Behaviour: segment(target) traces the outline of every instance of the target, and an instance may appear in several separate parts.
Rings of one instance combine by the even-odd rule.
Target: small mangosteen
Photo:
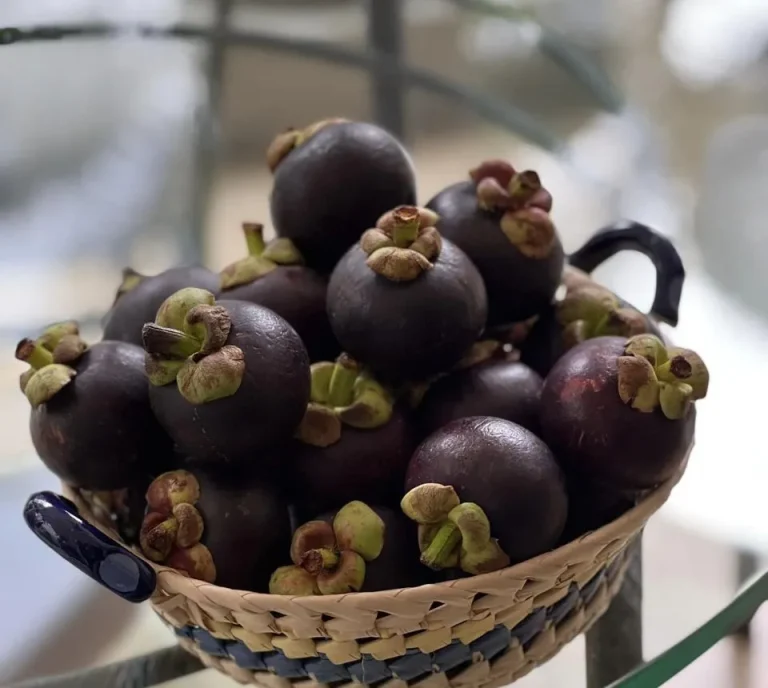
[[[30,431],[35,449],[45,465],[65,482],[75,487],[93,490],[119,490],[136,484],[165,468],[172,455],[171,443],[154,417],[150,407],[142,349],[126,342],[103,341],[89,347],[80,337],[77,323],[66,322],[49,327],[38,340],[24,339],[17,346],[16,357],[32,366],[21,377],[21,387],[31,404]]]
[[[306,259],[309,266],[325,274],[330,273],[339,259],[384,212],[400,204],[416,203],[415,174],[409,155],[397,140],[377,125],[340,119],[318,121],[302,130],[289,130],[277,136],[268,149],[267,162],[274,175],[274,184],[270,199],[271,216],[278,236],[291,239]]]
[[[297,332],[306,346],[311,361],[332,359],[341,352],[333,336],[326,312],[327,280],[318,273],[302,264],[302,257],[289,239],[279,238],[265,245],[262,224],[244,223],[243,227],[250,256],[233,263],[221,272],[221,298],[256,303],[272,310],[287,321]]]
[[[522,360],[542,376],[546,376],[558,359],[573,346],[588,339],[603,336],[615,336],[630,337],[637,334],[650,333],[660,336],[659,330],[651,318],[618,297],[606,288],[596,283],[584,273],[569,267],[564,272],[565,295],[542,312],[528,335],[520,346]]]
[[[294,533],[290,553],[294,565],[277,568],[270,581],[270,593],[295,595],[334,594],[362,591],[367,592],[417,586],[429,581],[428,573],[419,564],[419,554],[416,545],[416,528],[401,513],[385,507],[371,507],[360,501],[352,501],[336,512],[322,515],[298,528]]]
[[[204,289],[217,295],[219,288],[219,277],[211,271],[199,266],[172,268],[153,276],[144,276],[127,267],[123,272],[123,281],[118,289],[112,307],[103,320],[103,339],[129,342],[142,347],[142,328],[145,323],[154,321],[158,309],[169,296],[183,288],[192,287]]]
[[[435,569],[454,568],[458,565],[463,571],[474,574],[496,570],[543,553],[556,545],[565,526],[568,502],[564,476],[551,451],[539,438],[521,426],[503,419],[486,417],[471,417],[453,421],[430,436],[418,447],[409,465],[405,483],[406,495],[400,503],[404,513],[421,525],[419,537],[423,563]]]
[[[311,368],[312,381],[310,402],[294,443],[291,456],[290,489],[294,501],[302,506],[305,514],[329,509],[358,497],[372,503],[397,503],[406,467],[415,445],[410,421],[393,403],[390,394],[352,359],[343,353],[335,363],[325,362],[313,364]]]
[[[569,351],[557,362],[545,381],[541,401],[541,434],[567,470],[596,483],[620,490],[640,490],[653,487],[673,476],[684,459],[692,442],[695,423],[695,401],[706,396],[709,379],[707,368],[699,356],[690,350],[667,347],[655,335],[643,334],[628,339],[621,337],[600,337],[583,342]]]
[[[158,310],[156,321],[145,325],[143,333],[147,373],[151,382],[149,394],[153,411],[174,442],[178,453],[200,468],[220,475],[236,467],[250,464],[266,467],[275,456],[271,449],[290,438],[303,417],[309,397],[310,380],[308,356],[299,336],[287,322],[270,310],[252,303],[224,300],[216,302],[212,292],[188,287],[169,297]]]
[[[439,372],[446,371],[459,361],[484,329],[487,311],[487,300],[482,278],[473,264],[460,249],[450,242],[442,240],[434,226],[436,217],[431,211],[411,206],[401,206],[385,214],[340,261],[330,279],[327,304],[331,326],[343,349],[388,381],[424,380]]]
[[[239,480],[212,481],[202,475],[196,475],[184,470],[176,470],[162,475],[153,481],[146,493],[147,512],[141,529],[140,542],[143,553],[151,560],[186,572],[191,576],[223,587],[261,592],[267,590],[271,573],[284,557],[290,542],[291,532],[287,506],[275,490],[265,485]]]
[[[538,175],[532,171],[517,172],[508,162],[491,159],[470,171],[470,180],[449,186],[428,202],[427,207],[437,213],[439,219],[437,225],[440,234],[463,250],[477,267],[485,282],[488,295],[488,327],[526,320],[546,308],[558,287],[564,262],[563,248],[549,214],[552,204],[552,197],[542,186]]]

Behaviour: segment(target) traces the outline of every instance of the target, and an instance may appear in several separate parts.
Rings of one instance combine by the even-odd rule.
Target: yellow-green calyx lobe
[[[382,426],[390,420],[393,408],[393,401],[389,393],[346,354],[342,354],[335,362],[319,362],[311,365],[311,386],[310,399],[305,416],[298,430],[298,438],[305,443],[321,447],[331,446],[341,438],[343,424],[360,429],[374,429]]]
[[[270,171],[274,172],[278,166],[293,149],[300,146],[325,127],[332,125],[346,123],[351,121],[343,118],[330,118],[318,121],[302,129],[290,128],[276,136],[270,144],[266,153],[266,160]]]
[[[435,227],[438,219],[437,214],[430,210],[413,206],[400,206],[386,213],[379,219],[375,228],[367,230],[361,237],[360,246],[367,257],[366,264],[378,274],[392,281],[411,281],[432,268],[441,251],[442,245],[441,237]]]
[[[556,231],[549,214],[552,206],[552,198],[548,191],[543,188],[538,174],[531,170],[519,172],[508,162],[501,160],[489,160],[470,171],[470,177],[475,184],[478,204],[481,209],[499,215],[500,228],[507,238],[524,256],[535,259],[542,259],[549,256],[556,242]]]
[[[706,366],[700,356],[691,350],[667,346],[657,337],[648,333],[629,338],[624,350],[624,355],[618,359],[618,393],[624,403],[641,412],[650,413],[659,408],[666,418],[673,420],[684,418],[689,412],[694,402],[706,396],[709,383],[709,374]]]
[[[155,323],[145,323],[142,333],[143,344],[146,352],[146,371],[152,385],[159,386],[175,383],[180,393],[189,403],[200,404],[231,396],[239,390],[245,371],[244,354],[240,348],[226,343],[231,329],[231,320],[225,308],[215,305],[214,295],[204,289],[188,288],[174,293],[159,308]]]
[[[476,504],[468,502],[462,503],[453,487],[435,483],[426,483],[411,490],[402,499],[401,508],[405,515],[419,524],[419,545],[421,553],[421,563],[433,569],[460,568],[467,573],[476,574],[492,572],[509,566],[510,559],[491,535],[491,526],[482,508]]]
[[[293,565],[278,568],[271,577],[269,588],[270,594],[299,595],[321,594],[326,595],[360,591],[365,581],[366,562],[374,561],[382,552],[385,542],[386,527],[381,518],[363,502],[353,501],[341,508],[335,516],[332,524],[322,521],[311,521],[300,526],[294,533],[290,552]]]
[[[129,267],[125,267],[122,272],[122,280],[117,290],[113,301],[113,305],[125,294],[137,287],[146,277],[140,273]]]
[[[291,240],[284,238],[277,238],[266,244],[263,237],[263,225],[256,223],[243,223],[242,227],[248,250],[248,256],[225,267],[220,274],[222,290],[231,289],[240,285],[249,284],[273,271],[280,265],[299,265],[303,263],[303,258]]]
[[[24,339],[18,343],[15,354],[16,358],[29,364],[29,369],[20,375],[20,388],[34,408],[49,401],[75,378],[76,370],[72,367],[88,349],[86,342],[80,338],[78,325],[73,320],[50,325],[36,340]]]

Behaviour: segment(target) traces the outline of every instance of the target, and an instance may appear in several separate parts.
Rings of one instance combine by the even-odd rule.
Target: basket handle
[[[76,506],[69,499],[48,491],[34,493],[27,501],[23,511],[24,521],[36,536],[67,561],[98,583],[129,602],[138,603],[149,599],[155,589],[156,575],[152,567],[132,552],[80,517]]]
[[[670,240],[649,227],[633,221],[621,221],[607,226],[599,230],[580,248],[569,256],[569,262],[572,266],[589,273],[615,254],[625,250],[641,252],[651,260],[656,272],[656,285],[654,299],[649,316],[673,326],[677,326],[682,288],[685,277],[685,271],[679,254]]]

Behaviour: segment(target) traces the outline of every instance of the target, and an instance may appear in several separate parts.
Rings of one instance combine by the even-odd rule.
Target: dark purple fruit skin
[[[478,338],[485,327],[487,308],[485,288],[479,272],[463,252],[450,242],[444,241],[440,255],[434,262],[434,267],[410,282],[395,282],[379,275],[366,265],[366,255],[359,246],[352,247],[338,264],[331,277],[328,289],[327,307],[332,329],[343,350],[375,371],[380,377],[389,381],[422,380],[452,367]]]
[[[364,231],[372,227],[383,213],[399,205],[414,205],[416,201],[415,174],[410,158],[398,141],[384,130],[372,124],[357,122],[330,124],[291,152],[276,167],[270,203],[271,217],[278,236],[291,238],[311,267],[325,274],[330,273],[339,259]]]
[[[233,467],[257,464],[262,467],[278,462],[280,455],[269,450],[290,438],[302,419],[309,399],[310,380],[308,355],[297,333],[286,321],[267,308],[254,304],[237,301],[221,300],[216,304],[226,308],[231,319],[231,328],[226,344],[240,347],[245,357],[246,371],[239,389],[232,396],[197,405],[191,404],[182,397],[175,383],[161,387],[150,385],[150,399],[153,411],[176,445],[177,452],[188,459],[188,463],[216,476],[231,471]]]
[[[251,283],[224,290],[221,295],[226,299],[244,301],[261,305],[272,310],[287,321],[298,333],[306,347],[311,361],[333,360],[340,354],[340,348],[332,333],[326,312],[327,280],[315,271],[303,266],[278,266],[277,268]]]
[[[527,366],[517,361],[491,360],[450,374],[434,383],[427,392],[418,409],[419,428],[423,436],[427,436],[456,419],[475,416],[492,416],[515,422],[534,433],[538,434],[540,392],[543,384],[541,377]]]
[[[566,523],[568,500],[564,476],[549,448],[531,432],[513,422],[491,417],[471,417],[453,421],[430,436],[418,447],[408,467],[405,484],[406,492],[421,484],[433,482],[453,486],[463,502],[474,502],[483,509],[491,524],[491,532],[514,564],[550,550],[557,544]]]
[[[31,411],[30,430],[34,447],[45,465],[65,482],[76,487],[94,490],[116,490],[141,482],[148,474],[163,470],[172,454],[170,441],[151,413],[144,363],[144,351],[138,347],[124,342],[107,341],[93,344],[73,366],[77,372],[76,377],[50,400]]]
[[[215,584],[224,587],[266,593],[270,576],[275,569],[283,564],[290,549],[291,531],[288,508],[281,496],[274,488],[254,482],[214,481],[196,472],[201,487],[200,498],[196,505],[204,519],[204,533],[201,541],[211,552],[217,573]]]
[[[479,209],[474,182],[466,181],[449,186],[429,201],[427,206],[440,216],[436,227],[443,237],[452,241],[463,250],[477,267],[485,282],[488,295],[488,327],[526,320],[547,307],[560,283],[564,262],[564,251],[558,236],[548,258],[538,259],[526,257],[506,238],[499,225],[501,214]]]
[[[169,296],[183,288],[194,287],[207,290],[215,295],[219,292],[220,280],[218,275],[200,266],[190,266],[169,269],[157,275],[145,278],[134,288],[119,297],[105,317],[103,339],[129,342],[142,347],[142,328],[145,323],[154,321],[159,307]]]
[[[414,433],[410,422],[400,410],[395,407],[391,419],[384,425],[372,431],[343,426],[340,440],[329,447],[321,448],[298,441],[294,443],[293,464],[289,479],[293,500],[311,513],[330,509],[357,499],[366,503],[395,504],[399,502],[404,474],[415,445]]]
[[[617,360],[623,353],[627,339],[620,337],[599,337],[582,343],[570,350],[556,364],[545,381],[541,399],[541,420],[542,436],[567,470],[604,485],[623,490],[639,490],[653,487],[671,477],[684,459],[693,437],[695,422],[695,408],[682,420],[668,420],[658,408],[651,413],[640,412],[621,402],[618,392]]]

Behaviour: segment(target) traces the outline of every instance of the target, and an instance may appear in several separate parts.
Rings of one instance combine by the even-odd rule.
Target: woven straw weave
[[[613,579],[603,580],[598,591],[586,605],[579,604],[560,624],[547,624],[532,642],[522,646],[513,639],[508,650],[491,663],[480,659],[453,677],[437,672],[418,682],[422,688],[485,686],[490,688],[510,683],[555,655],[565,644],[586,630],[605,610],[622,583],[625,565],[624,551],[653,515],[665,502],[684,471],[684,464],[678,473],[618,519],[555,550],[501,571],[441,583],[399,590],[326,596],[290,597],[231,590],[192,579],[172,569],[151,563],[157,574],[157,587],[151,601],[155,610],[166,623],[175,628],[196,627],[223,641],[239,641],[256,653],[279,652],[291,659],[322,657],[335,664],[346,664],[367,657],[385,661],[404,656],[410,649],[432,654],[457,640],[467,645],[501,625],[513,629],[535,610],[551,607],[566,596],[574,583],[579,589],[612,564],[622,564]],[[202,661],[240,682],[272,688],[324,688],[325,684],[311,680],[291,681],[268,672],[243,669],[231,660],[210,655],[186,637],[178,640]],[[118,535],[96,522],[87,503],[69,488],[64,491],[75,502],[84,517],[118,540]],[[407,685],[403,680],[393,679],[381,685],[396,688]]]

